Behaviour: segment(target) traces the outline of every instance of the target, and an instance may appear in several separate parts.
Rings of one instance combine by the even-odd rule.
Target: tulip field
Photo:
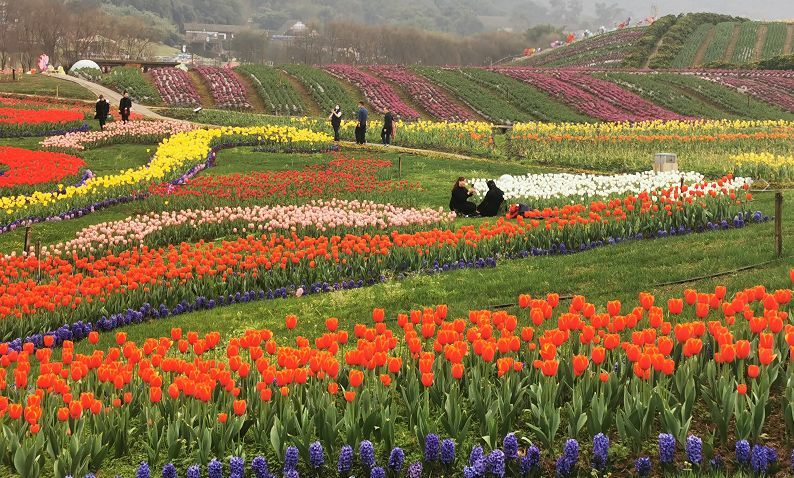
[[[249,478],[337,476],[385,478],[604,477],[794,477],[794,323],[792,313],[794,212],[789,192],[794,180],[794,125],[786,115],[785,75],[737,76],[724,71],[693,75],[512,68],[465,69],[384,65],[268,68],[243,65],[237,69],[198,67],[198,75],[169,67],[135,77],[154,84],[171,119],[112,122],[99,132],[90,103],[0,94],[0,477]],[[334,142],[327,120],[302,114],[356,101],[358,91],[371,107],[368,142],[379,142],[379,111],[389,108],[398,116],[394,146],[352,146],[352,110],[345,111],[340,142]],[[480,202],[493,179],[507,201],[495,217],[458,217],[448,208],[452,183],[462,175],[474,190],[471,201]],[[758,89],[746,116],[729,85],[740,82]],[[677,153],[679,171],[652,172],[654,153]],[[188,107],[203,103],[197,81],[204,81],[216,107],[194,114]],[[620,50],[607,42],[600,48],[569,53],[585,59]],[[692,100],[711,94],[715,100],[688,106],[671,92],[686,91]],[[778,259],[772,238],[779,219],[785,248]],[[275,116],[264,116],[248,102],[257,93]],[[783,215],[776,217],[774,190],[784,189]],[[507,213],[518,202],[525,206],[516,217]]]

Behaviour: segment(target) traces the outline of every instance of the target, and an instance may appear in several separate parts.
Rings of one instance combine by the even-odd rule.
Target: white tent
[[[69,69],[70,73],[81,69],[95,69],[99,70],[100,68],[98,64],[91,60],[79,60]]]

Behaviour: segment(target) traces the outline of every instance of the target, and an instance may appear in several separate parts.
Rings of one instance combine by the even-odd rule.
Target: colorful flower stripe
[[[681,184],[690,185],[703,182],[705,177],[699,173],[674,171],[658,173],[650,171],[641,173],[625,174],[609,176],[601,175],[561,173],[555,174],[529,174],[521,176],[504,175],[495,180],[496,184],[504,193],[506,200],[517,199],[529,199],[539,201],[551,199],[573,200],[582,198],[605,197],[616,195],[635,194],[673,187]],[[731,189],[739,189],[752,183],[752,179],[739,177],[722,184],[714,183],[708,184],[705,188],[718,190],[724,187]],[[474,188],[481,196],[487,192],[486,179],[477,178],[471,181]]]
[[[379,112],[384,112],[387,108],[398,117],[405,120],[411,120],[418,119],[420,115],[403,101],[390,85],[386,82],[353,66],[352,65],[328,65],[324,66],[325,70],[334,75],[357,86],[364,94],[368,102]]]
[[[250,109],[251,105],[247,99],[249,93],[246,88],[236,75],[233,69],[205,66],[198,66],[194,69],[202,76],[209,86],[215,105],[221,108]]]
[[[393,166],[390,161],[374,159],[354,159],[335,152],[333,159],[326,164],[309,165],[299,170],[276,171],[201,177],[177,186],[169,184],[155,186],[150,190],[154,194],[160,196],[194,197],[199,199],[207,198],[211,204],[219,198],[243,201],[253,199],[288,200],[317,197],[324,198],[343,195],[358,196],[385,193],[390,191],[419,189],[420,185],[402,181],[382,180],[377,177],[377,172]]]
[[[777,155],[770,153],[747,153],[730,157],[730,162],[736,165],[736,171],[741,174],[746,174],[771,180],[777,182],[787,182],[794,181],[794,156],[789,156]]]
[[[119,122],[108,123],[103,131],[87,131],[61,135],[57,135],[46,138],[39,143],[44,148],[81,151],[114,144],[145,143],[157,143],[174,134],[191,131],[199,128],[191,123],[180,121],[132,121],[127,123]]]
[[[194,173],[203,167],[214,146],[230,140],[236,144],[290,145],[310,145],[331,143],[329,135],[285,126],[263,126],[250,128],[221,128],[176,134],[164,140],[150,162],[145,166],[116,174],[92,178],[79,186],[69,186],[59,193],[36,192],[30,195],[9,196],[0,198],[0,208],[5,211],[8,218],[22,223],[26,218],[38,218],[54,216],[72,210],[79,210],[112,198],[129,197],[147,189],[154,183],[179,179],[185,174]]]
[[[761,213],[741,213],[751,196],[728,189],[706,189],[706,184],[688,188],[661,190],[620,199],[532,211],[526,221],[498,221],[494,224],[406,233],[302,237],[279,233],[245,237],[226,242],[171,245],[166,248],[126,250],[93,258],[75,258],[70,255],[41,257],[5,257],[0,262],[0,316],[0,330],[11,330],[18,336],[63,324],[62,308],[77,308],[70,316],[71,322],[98,316],[101,310],[124,310],[145,303],[171,303],[176,297],[187,300],[199,295],[213,297],[222,292],[249,290],[253,286],[264,290],[354,279],[368,279],[388,273],[423,270],[433,263],[446,264],[476,256],[483,258],[498,255],[528,255],[585,250],[600,244],[628,238],[656,237],[724,227],[743,227],[746,223],[763,219]]]
[[[688,424],[695,413],[706,413],[715,423],[714,442],[726,446],[735,442],[736,463],[766,473],[773,450],[758,443],[774,425],[763,419],[746,427],[739,419],[757,406],[774,406],[776,413],[791,413],[785,404],[767,403],[770,389],[791,379],[794,356],[794,326],[788,322],[792,289],[768,290],[762,284],[729,294],[723,285],[708,291],[689,290],[664,302],[643,291],[634,307],[614,300],[598,306],[578,294],[565,306],[557,293],[518,296],[519,312],[472,310],[464,317],[450,316],[446,304],[401,312],[372,309],[371,320],[347,329],[334,317],[327,318],[323,332],[307,331],[290,341],[267,329],[251,329],[223,341],[220,332],[199,333],[173,328],[168,336],[147,338],[140,344],[128,340],[125,332],[115,334],[115,347],[78,354],[68,339],[59,353],[51,348],[58,337],[46,336],[41,350],[28,343],[17,349],[0,344],[0,415],[9,436],[25,447],[15,455],[49,456],[43,447],[67,451],[71,440],[89,444],[99,439],[100,446],[87,448],[85,465],[104,452],[101,440],[122,441],[116,456],[124,456],[139,426],[153,427],[155,432],[134,437],[148,446],[168,449],[181,441],[189,459],[208,463],[210,476],[221,476],[216,457],[244,447],[278,457],[287,477],[301,466],[320,471],[325,468],[325,452],[346,443],[360,444],[355,465],[352,447],[342,446],[337,467],[344,474],[386,463],[401,470],[405,457],[391,449],[399,435],[407,449],[424,449],[424,466],[432,469],[456,463],[455,451],[471,434],[488,430],[504,439],[488,455],[477,445],[459,467],[490,469],[493,476],[504,476],[506,466],[520,465],[538,475],[551,466],[536,445],[520,451],[517,434],[530,438],[550,454],[559,435],[558,427],[524,427],[513,407],[519,398],[533,404],[524,411],[537,423],[557,419],[572,395],[582,402],[582,416],[630,415],[636,410],[649,421],[637,434],[619,433],[621,445],[638,453],[658,434],[659,461],[672,467],[677,446],[682,446],[690,466],[704,467],[702,440],[664,418],[687,400],[681,419]],[[610,422],[597,421],[587,429],[594,437],[593,470],[608,468]],[[568,438],[555,465],[559,476],[572,476],[579,465],[579,442]],[[735,437],[727,435],[731,413],[708,405],[726,394],[736,410]],[[428,428],[400,434],[394,423],[426,422]],[[261,438],[278,434],[295,437],[301,429],[312,439],[283,442]],[[285,327],[300,333],[306,327],[296,315],[287,315]],[[410,477],[422,477],[422,463],[411,465]],[[8,446],[3,459],[22,467],[24,459],[11,460]],[[149,477],[149,464],[139,466],[138,477]],[[296,413],[316,417],[301,426]],[[210,434],[205,446],[190,437]],[[96,345],[101,336],[92,330],[88,340]],[[760,452],[750,452],[749,439],[761,446]],[[233,457],[233,470],[245,468],[241,460]],[[268,466],[258,458],[257,477]],[[309,462],[299,464],[300,446]],[[178,422],[164,443],[165,429]],[[340,409],[348,419],[327,412]],[[647,471],[647,459],[636,468]],[[50,441],[36,440],[40,432]],[[169,476],[177,472],[166,464]],[[377,453],[375,445],[387,445]]]
[[[83,159],[60,153],[43,152],[11,147],[0,147],[0,163],[8,168],[0,174],[0,188],[12,188],[18,186],[30,186],[56,182],[66,177],[74,175],[85,165]]]
[[[435,85],[424,78],[412,72],[404,66],[396,65],[376,65],[368,67],[371,71],[399,85],[407,91],[416,102],[438,120],[454,122],[464,122],[474,119],[474,115],[468,110],[456,104],[442,91]]]
[[[448,222],[455,218],[453,213],[432,209],[407,209],[388,204],[380,204],[369,201],[331,199],[327,201],[319,200],[303,205],[287,205],[240,207],[218,207],[202,210],[189,209],[133,216],[123,220],[92,225],[77,232],[75,239],[43,249],[43,253],[53,255],[93,253],[106,249],[119,251],[152,243],[171,244],[182,242],[191,237],[221,237],[230,233],[253,234],[282,230],[309,230],[320,233],[366,229],[379,230],[412,226],[426,226]]]
[[[167,105],[172,106],[192,107],[200,105],[200,97],[188,74],[177,68],[156,68],[151,71],[154,84],[163,100]]]

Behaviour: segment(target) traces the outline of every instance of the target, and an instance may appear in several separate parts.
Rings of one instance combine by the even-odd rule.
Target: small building
[[[237,34],[243,31],[258,31],[246,25],[204,24],[200,23],[184,23],[183,28],[186,42],[191,52],[200,52],[219,55],[231,50],[231,42]]]

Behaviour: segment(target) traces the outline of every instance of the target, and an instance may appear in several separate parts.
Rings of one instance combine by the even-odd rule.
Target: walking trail
[[[75,83],[87,89],[98,96],[102,95],[113,105],[118,105],[121,98],[121,94],[103,86],[83,79],[63,74],[44,73],[48,76],[62,80]],[[142,105],[135,103],[133,107],[132,111],[145,117],[150,119],[167,120],[169,119],[154,112],[150,109]]]

